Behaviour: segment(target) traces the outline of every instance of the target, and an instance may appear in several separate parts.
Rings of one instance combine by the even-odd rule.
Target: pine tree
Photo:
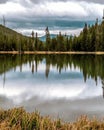
[[[35,49],[37,52],[38,48],[38,35],[36,31],[35,43]]]
[[[47,25],[45,32],[46,32],[46,50],[49,51],[50,49],[50,35],[49,30]]]
[[[96,39],[96,31],[95,26],[92,26],[91,39],[91,46],[90,50],[93,51],[95,51]]]
[[[82,42],[81,49],[83,51],[87,51],[87,41],[88,31],[87,24],[86,22],[83,30]]]
[[[32,36],[32,42],[31,49],[33,52],[34,48],[34,32],[33,30],[31,34]]]
[[[104,50],[104,22],[103,20],[101,25],[102,27],[102,39],[101,46],[102,44],[101,49],[103,52]]]

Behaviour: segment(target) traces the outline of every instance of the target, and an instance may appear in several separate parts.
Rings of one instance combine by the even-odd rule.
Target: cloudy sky
[[[13,26],[14,24],[14,22],[24,22],[22,21],[28,22],[28,26],[30,21],[33,22],[37,20],[38,18],[38,23],[44,19],[56,19],[79,20],[93,20],[97,18],[101,19],[103,14],[104,4],[104,0],[0,0],[0,23],[2,23],[2,19],[4,14],[5,18],[8,22],[8,26],[11,25]]]
[[[82,18],[87,18],[89,19],[98,17],[101,18],[102,16],[102,11],[104,7],[104,0],[0,0],[0,14],[1,16],[4,15],[8,18],[23,19],[39,17],[63,17],[79,19]]]

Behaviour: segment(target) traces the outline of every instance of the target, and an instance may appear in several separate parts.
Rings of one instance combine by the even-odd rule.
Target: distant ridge
[[[46,41],[46,35],[39,37],[40,40],[44,42]],[[50,37],[51,39],[56,37],[58,35],[56,34],[50,34]]]
[[[46,40],[46,35],[44,35],[38,38],[43,42],[47,41]],[[58,34],[50,34],[50,38],[52,39],[57,37]],[[70,37],[70,35],[68,35],[66,36]],[[72,35],[71,34],[71,36],[72,36]]]

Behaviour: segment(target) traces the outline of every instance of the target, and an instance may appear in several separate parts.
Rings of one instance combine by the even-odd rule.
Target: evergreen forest
[[[60,31],[59,33],[56,37],[52,38],[51,39],[50,33],[48,27],[47,27],[45,31],[46,33],[46,39],[44,42],[40,40],[39,40],[37,32],[35,35],[33,31],[30,38],[21,34],[17,32],[2,25],[0,25],[0,51],[36,51],[63,51],[61,52],[70,51],[86,51],[86,52],[104,51],[104,21],[102,21],[99,25],[98,23],[98,19],[97,19],[94,25],[91,26],[86,24],[85,22],[85,27],[84,25],[83,29],[77,37],[76,35],[72,36],[62,35]]]

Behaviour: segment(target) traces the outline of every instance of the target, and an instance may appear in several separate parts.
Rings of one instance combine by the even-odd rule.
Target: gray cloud
[[[51,2],[60,2],[58,1],[62,2],[66,2],[70,1],[68,2],[73,1],[71,2],[75,1],[80,2],[78,1],[86,2],[90,2],[95,3],[104,4],[104,0],[98,0],[100,1],[96,0],[43,0],[45,1],[41,0],[29,0],[32,2],[37,4],[38,3]]]
[[[10,0],[0,0],[0,4],[5,3]]]
[[[30,0],[31,2],[35,4],[39,3],[52,2],[68,2],[73,1],[71,2],[75,1],[80,2],[80,1],[85,2],[90,2],[95,3],[104,4],[104,0],[98,0],[100,1],[96,0]],[[9,1],[14,2],[14,0],[0,0],[0,4],[3,3],[5,3]],[[23,4],[27,3],[26,2],[26,0],[20,0],[19,2]]]
[[[71,0],[74,1],[82,1],[95,3],[104,4],[104,0]]]
[[[6,4],[0,4],[0,13],[1,15],[5,15],[8,20],[12,19],[17,21],[18,20],[23,20],[25,19],[27,21],[38,18],[44,19],[42,18],[58,18],[75,19],[91,19],[102,18],[103,10],[104,7],[103,0],[98,0],[100,1],[94,0],[43,0],[45,1],[41,0],[3,0],[5,1],[1,0],[0,2],[9,2]]]

